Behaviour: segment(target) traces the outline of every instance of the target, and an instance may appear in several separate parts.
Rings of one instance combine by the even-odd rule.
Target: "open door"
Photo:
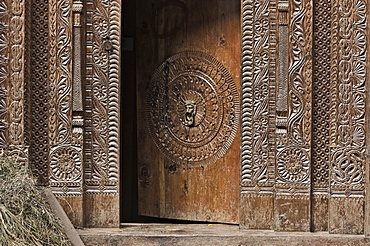
[[[210,0],[206,1],[192,0],[137,0],[137,69],[138,171],[139,193],[139,215],[186,220],[232,223],[239,223],[240,141],[240,1]]]

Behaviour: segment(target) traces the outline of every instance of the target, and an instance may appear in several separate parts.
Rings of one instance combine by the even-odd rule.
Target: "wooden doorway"
[[[138,0],[126,5],[132,11],[123,8],[123,36],[135,37],[135,50],[127,51],[123,43],[123,81],[128,78],[132,82],[136,82],[137,116],[133,114],[135,106],[132,84],[123,84],[123,111],[128,109],[125,104],[132,108],[123,113],[123,129],[123,156],[137,151],[137,157],[122,160],[133,164],[122,168],[122,177],[127,177],[127,171],[133,175],[137,172],[137,185],[133,176],[131,182],[122,180],[124,199],[130,194],[133,200],[122,207],[122,218],[131,216],[124,209],[129,206],[133,212],[138,205],[138,214],[153,217],[197,221],[239,223],[240,136],[240,2],[236,0],[232,3],[218,0],[203,2],[190,0],[150,1]],[[132,64],[136,64],[136,74],[132,73]],[[129,144],[137,142],[137,149]],[[132,130],[137,128],[137,136]],[[189,113],[185,110],[191,106]],[[136,198],[136,187],[139,194]]]

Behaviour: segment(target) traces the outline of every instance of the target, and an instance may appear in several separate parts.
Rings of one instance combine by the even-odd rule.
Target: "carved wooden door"
[[[240,164],[240,95],[240,1],[211,0],[207,1],[191,0],[169,0],[165,1],[155,0],[138,0],[137,5],[137,84],[138,156],[139,214],[149,216],[188,220],[238,223]]]

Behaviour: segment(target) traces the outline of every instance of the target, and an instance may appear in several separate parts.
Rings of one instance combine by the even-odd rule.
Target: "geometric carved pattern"
[[[87,165],[85,172],[86,192],[118,193],[119,147],[119,111],[120,43],[120,1],[87,0],[86,4],[87,8],[87,59],[86,104],[85,125],[86,129],[85,134],[85,156]]]
[[[7,99],[7,89],[6,87],[9,80],[8,73],[8,64],[9,35],[8,37],[9,32],[9,28],[8,23],[9,19],[8,12],[8,7],[5,2],[1,2],[0,5],[0,148],[5,149],[7,144],[6,131],[8,127],[7,114],[7,107],[6,103]]]
[[[86,78],[84,87],[85,91],[84,104],[84,162],[84,176],[86,180],[90,180],[92,172],[92,135],[92,110],[93,106],[92,99],[93,68],[93,55],[92,51],[93,41],[93,34],[92,21],[94,13],[94,7],[92,1],[86,1],[86,50]]]
[[[44,185],[48,185],[49,175],[49,148],[48,125],[48,118],[49,104],[47,91],[49,91],[49,79],[48,74],[49,68],[48,64],[49,58],[49,49],[48,32],[49,28],[48,23],[49,18],[48,13],[48,0],[32,0],[31,20],[32,26],[30,45],[32,47],[31,54],[31,79],[30,92],[29,92],[31,101],[30,110],[32,128],[31,129],[30,149],[29,150],[31,167],[34,174],[38,179],[38,183]]]
[[[343,185],[355,185],[363,183],[365,173],[364,172],[364,168],[363,164],[364,156],[360,151],[354,149],[350,151],[347,147],[342,149],[338,150],[334,153],[332,158],[336,161],[333,164],[332,178],[334,183],[339,183]]]
[[[364,156],[366,148],[365,128],[366,124],[365,115],[365,90],[367,73],[366,70],[366,42],[367,4],[366,0],[350,1],[352,0],[342,0],[334,3],[333,9],[337,12],[337,18],[333,20],[332,25],[335,45],[332,45],[333,49],[332,66],[337,68],[332,72],[332,86],[331,90],[332,98],[332,112],[331,145],[336,147],[332,148],[331,162],[331,186],[333,195],[351,196],[352,195],[363,195],[365,160]]]
[[[331,39],[331,24],[329,20],[331,19],[331,0],[319,0],[314,2],[314,31],[313,78],[313,126],[312,133],[313,137],[312,146],[312,165],[313,163],[312,172],[313,176],[312,179],[314,188],[328,188],[329,184],[329,164],[330,154],[329,143],[330,139],[329,135],[330,115],[330,77],[331,65],[330,61]]]
[[[147,109],[146,113],[148,126],[153,139],[158,148],[170,159],[180,165],[196,166],[210,164],[224,155],[232,143],[239,125],[239,101],[236,87],[231,77],[222,64],[212,57],[204,53],[193,51],[187,51],[168,58],[155,72],[150,83],[147,96]]]

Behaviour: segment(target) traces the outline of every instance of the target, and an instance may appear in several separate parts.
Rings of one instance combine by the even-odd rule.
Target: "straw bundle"
[[[49,204],[46,201],[41,190],[36,187],[35,182],[29,172],[28,166],[26,162],[0,156],[0,245],[9,246],[15,245],[19,246],[24,245],[33,245],[37,246],[54,245],[62,246],[66,245],[70,245],[62,231],[60,224],[51,211]]]

